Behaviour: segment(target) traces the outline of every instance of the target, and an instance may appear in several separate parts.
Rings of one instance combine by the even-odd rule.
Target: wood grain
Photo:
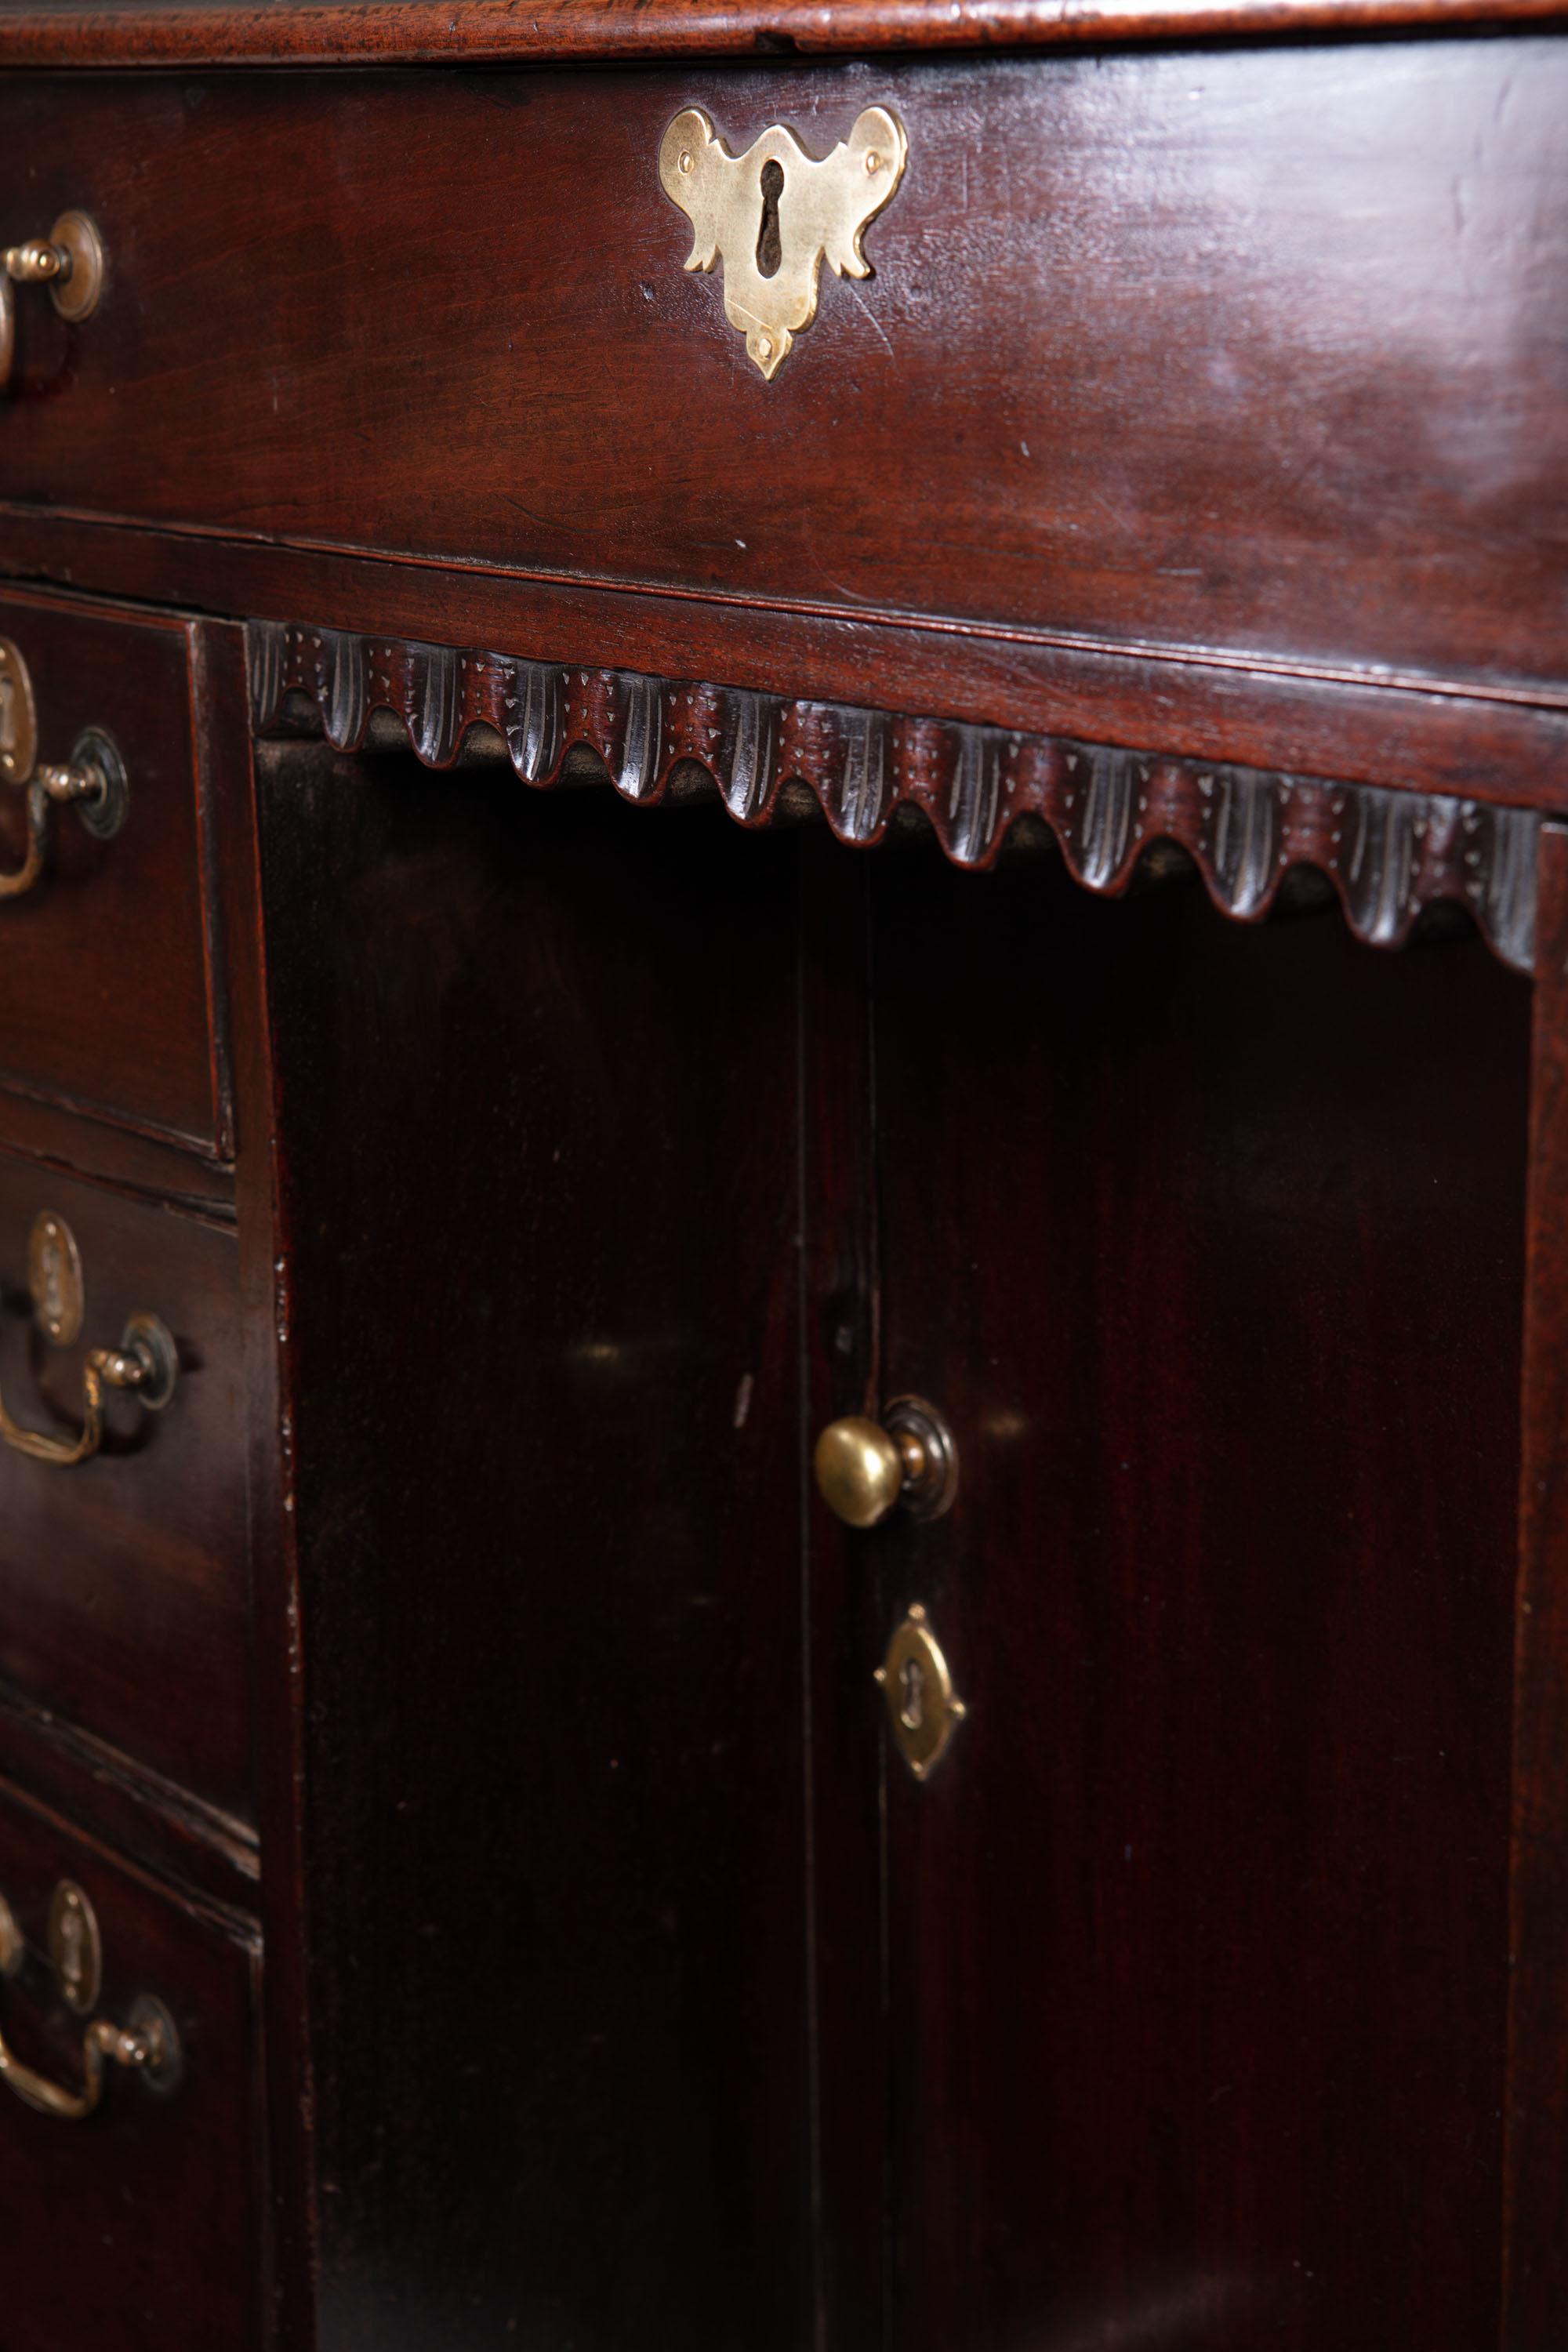
[[[99,2113],[79,2126],[37,2116],[0,2089],[0,2164],[6,2184],[5,2342],[21,2352],[70,2344],[145,2352],[259,2352],[267,2342],[260,2198],[262,2121],[256,2095],[255,2039],[261,1961],[254,1927],[213,1907],[167,1896],[138,1871],[0,1783],[0,1883],[31,1948],[21,1977],[0,1986],[0,2024],[26,2063],[68,2083],[79,2065],[82,2025],[55,1996],[55,1979],[43,1962],[49,1895],[65,1875],[83,1886],[97,1913],[105,1948],[101,2013],[121,2022],[137,1996],[158,1998],[172,2015],[184,2052],[184,2077],[166,2097],[113,2069]]]
[[[912,1389],[942,1404],[960,1448],[961,1491],[948,1517],[848,1536],[818,1509],[815,1548],[852,1551],[879,1593],[881,1643],[909,1601],[925,1602],[970,1711],[928,1787],[889,1765],[891,2341],[914,2352],[1146,2344],[1187,2352],[1385,2352],[1392,2342],[1457,2352],[1497,2343],[1507,1965],[1507,1871],[1530,987],[1469,942],[1374,960],[1330,922],[1300,920],[1248,935],[1215,920],[1196,891],[1100,903],[1050,874],[1003,873],[984,895],[929,856],[868,862],[884,1397]],[[1562,2340],[1561,1604],[1537,1588],[1531,2039],[1516,2071],[1539,2279],[1519,2307],[1515,2352],[1548,2352]],[[865,1654],[861,1722],[885,1739]],[[1544,1538],[1561,1485],[1534,1500]]]
[[[1265,919],[1288,876],[1310,866],[1329,877],[1356,936],[1382,946],[1403,944],[1426,909],[1444,900],[1468,908],[1502,960],[1526,971],[1533,965],[1535,813],[1183,761],[1140,753],[605,670],[577,670],[458,649],[259,625],[249,630],[253,722],[263,734],[277,723],[288,695],[308,696],[335,749],[359,750],[380,712],[395,717],[425,765],[449,768],[477,728],[498,739],[517,774],[535,786],[557,782],[575,748],[591,749],[626,799],[652,806],[694,765],[708,772],[737,823],[764,826],[788,807],[791,784],[809,788],[840,839],[871,846],[910,814],[925,819],[955,865],[991,866],[1013,827],[1030,817],[1047,824],[1077,879],[1095,891],[1121,893],[1154,845],[1174,843],[1194,858],[1215,903],[1238,920]]]
[[[986,47],[1073,47],[1102,43],[1376,31],[1403,26],[1451,27],[1546,19],[1556,13],[1553,0],[768,0],[768,5],[721,5],[721,0],[539,0],[524,13],[510,0],[463,0],[460,7],[418,0],[268,0],[265,5],[222,5],[220,0],[114,0],[90,6],[10,0],[0,12],[0,64],[100,67],[448,62],[531,63],[556,59]]]
[[[1568,1188],[1568,831],[1553,825],[1542,836],[1541,925],[1534,1017],[1521,1498],[1521,1569],[1517,1612],[1514,1782],[1510,1950],[1512,1966],[1507,2121],[1504,2352],[1535,2352],[1556,2339],[1568,2306],[1568,2248],[1563,2236],[1564,2148],[1568,2142],[1568,2024],[1562,1955],[1568,1947],[1568,1873],[1564,1866],[1568,1782],[1563,1726],[1568,1717],[1568,1519],[1564,1506],[1568,1465],[1568,1238],[1563,1206]]]
[[[513,651],[567,667],[601,667],[610,652],[623,669],[670,677],[721,679],[758,694],[898,709],[1129,747],[1155,743],[1173,754],[1521,806],[1568,809],[1568,709],[1495,689],[1462,692],[1377,676],[1321,673],[1302,665],[1169,656],[1153,648],[1078,642],[1045,632],[917,623],[888,616],[513,577],[479,565],[398,561],[228,540],[208,532],[109,523],[0,502],[0,574],[69,586],[89,579],[104,593],[289,625],[302,611],[333,631]]]
[[[54,1713],[233,1817],[254,1819],[249,1688],[248,1591],[238,1303],[233,1226],[177,1213],[0,1153],[0,1387],[16,1421],[57,1433],[80,1426],[82,1348],[115,1344],[132,1312],[160,1314],[180,1345],[183,1370],[176,1394],[163,1413],[145,1414],[129,1398],[110,1401],[102,1454],[66,1472],[0,1448],[0,1675],[22,1699]],[[69,1222],[81,1250],[87,1313],[79,1346],[47,1348],[37,1333],[26,1288],[27,1237],[34,1216],[47,1207]]]
[[[19,592],[0,598],[0,633],[16,643],[27,667],[37,708],[39,760],[64,762],[81,730],[90,724],[109,732],[125,762],[130,800],[124,828],[110,841],[93,839],[71,810],[53,811],[48,866],[36,889],[0,907],[0,986],[6,1010],[0,1043],[0,1085],[74,1111],[86,1111],[156,1142],[179,1142],[214,1158],[226,1149],[226,1082],[215,1021],[216,944],[209,934],[201,814],[193,754],[189,632],[183,620]],[[8,790],[0,803],[0,863],[15,868],[24,842],[22,796]]]
[[[0,81],[0,228],[36,235],[68,204],[100,221],[115,276],[99,312],[73,329],[42,298],[18,304],[18,360],[0,443],[0,495],[37,506],[606,585],[1031,632],[1114,648],[1561,703],[1568,687],[1562,549],[1552,521],[1568,498],[1568,375],[1553,290],[1568,269],[1568,47],[1523,32],[1484,41],[1447,39],[1071,58],[481,73],[25,76]],[[899,111],[910,142],[908,173],[866,240],[873,278],[826,285],[820,316],[772,385],[751,366],[712,278],[686,272],[689,226],[658,183],[657,149],[672,114],[698,103],[736,141],[781,117],[820,150],[872,99]]]
[[[410,756],[356,763],[316,741],[263,746],[258,761],[287,1288],[287,1476],[300,1578],[288,1688],[299,1716],[310,1986],[322,2335],[334,2352],[382,2352],[391,2332],[433,2347],[634,2345],[662,2352],[743,2339],[753,2352],[795,2352],[808,2337],[811,2191],[801,1649],[793,836],[739,835],[712,808],[639,825],[604,793],[522,794],[506,772],[458,771],[436,790]],[[750,1008],[744,1053],[732,1050],[737,1005]]]

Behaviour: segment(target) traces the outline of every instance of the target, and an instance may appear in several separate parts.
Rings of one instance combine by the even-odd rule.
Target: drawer
[[[15,381],[0,409],[0,498],[287,541],[461,559],[525,573],[674,586],[734,602],[963,617],[1166,650],[1203,647],[1521,685],[1568,674],[1561,518],[1568,494],[1568,357],[1558,296],[1568,268],[1568,43],[1528,36],[1083,56],[467,74],[12,75],[0,87],[0,237],[42,236],[68,207],[95,218],[109,258],[95,314],[71,324],[39,286],[20,289]],[[865,233],[868,280],[822,274],[819,313],[769,382],[724,314],[724,276],[686,270],[693,229],[659,183],[660,142],[678,112],[700,107],[738,157],[777,124],[822,158],[877,104],[895,112],[909,141],[903,181]]]
[[[14,1425],[67,1444],[84,1426],[84,1363],[89,1349],[117,1349],[132,1317],[157,1317],[179,1351],[174,1394],[160,1411],[106,1387],[101,1448],[91,1458],[63,1467],[0,1444],[0,1678],[21,1694],[234,1817],[251,1819],[244,1407],[236,1243],[232,1230],[56,1175],[0,1152],[0,1397]],[[28,1287],[58,1303],[70,1294],[73,1242],[82,1305],[79,1335],[66,1345],[49,1339]],[[31,1246],[36,1222],[47,1213],[57,1228]]]
[[[0,902],[0,1086],[10,1085],[212,1150],[219,1139],[206,892],[194,757],[190,631],[179,619],[132,616],[116,609],[7,593],[0,598],[0,635],[14,650],[0,672],[0,736],[17,745],[35,738],[37,763],[68,763],[87,730],[106,735],[124,766],[124,797],[117,829],[106,839],[70,804],[48,807],[46,864],[35,887]],[[25,791],[0,789],[0,870],[22,866],[28,831]],[[24,729],[17,714],[25,699],[32,703],[35,723]]]
[[[253,1944],[176,1903],[93,1846],[0,1788],[0,1890],[21,1948],[0,1930],[0,2032],[12,2057],[47,2083],[79,2094],[84,2035],[97,2019],[121,2029],[158,2015],[168,2058],[156,2084],[110,2062],[96,2110],[79,2121],[35,2111],[0,2083],[0,2177],[5,2184],[0,2329],[6,2352],[54,2352],[99,2345],[121,2352],[240,2352],[260,2342],[265,2297],[259,2247],[261,2118],[256,2086],[259,1964]],[[91,1985],[69,1964],[64,1982],[55,1958],[95,1942],[101,1955],[98,1992],[79,2008]],[[63,1885],[86,1900],[68,1901],[70,1924],[50,1935],[56,1891]]]

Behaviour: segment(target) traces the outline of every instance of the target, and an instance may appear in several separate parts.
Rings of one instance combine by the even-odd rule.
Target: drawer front
[[[259,2252],[261,2128],[256,2078],[258,1963],[254,1948],[154,1890],[152,1885],[0,1788],[0,1891],[25,1948],[0,1977],[0,2033],[15,2061],[50,2085],[79,2095],[84,2084],[83,2039],[92,2023],[173,2025],[157,2088],[110,2061],[96,2110],[79,2121],[36,2111],[0,2082],[0,2175],[5,2185],[0,2333],[7,2352],[62,2352],[62,2347],[98,2346],[118,2352],[240,2352],[259,2343],[266,2300]],[[69,1970],[64,1983],[53,1952],[83,1949],[86,1912],[71,1903],[73,1946],[50,1938],[52,1899],[62,1884],[84,1895],[101,1953],[100,1987],[85,2010],[65,1998],[65,1981],[80,1996],[91,1989]]]
[[[37,765],[69,763],[88,730],[106,735],[124,767],[124,801],[117,829],[105,839],[74,805],[50,804],[45,865],[35,887],[0,902],[0,1081],[84,1107],[141,1129],[214,1146],[218,1135],[206,908],[194,759],[189,631],[179,620],[132,617],[117,610],[9,593],[0,598],[0,636],[12,649],[0,674],[10,698],[4,740],[35,742]],[[28,832],[26,782],[0,788],[0,870],[15,872],[23,863]],[[33,707],[26,730],[17,713],[23,699]]]
[[[20,1693],[230,1814],[251,1819],[245,1460],[240,1321],[234,1234],[195,1217],[150,1207],[0,1154],[0,1397],[15,1427],[68,1444],[84,1426],[86,1351],[118,1348],[132,1317],[159,1318],[178,1349],[179,1370],[167,1405],[149,1411],[132,1393],[105,1389],[102,1445],[92,1458],[64,1467],[0,1444],[0,1677]],[[41,1213],[64,1223],[75,1243],[83,1306],[79,1338],[61,1346],[47,1338],[29,1291],[29,1258],[58,1289],[69,1248],[58,1239],[29,1243]]]
[[[98,220],[109,272],[96,313],[71,325],[37,287],[19,290],[17,367],[0,415],[0,497],[310,542],[461,557],[528,572],[680,586],[729,599],[964,616],[1172,648],[1202,646],[1480,680],[1563,678],[1568,366],[1559,295],[1568,267],[1568,45],[1550,37],[1076,57],[515,74],[13,77],[0,89],[0,236],[39,236],[69,206]],[[894,111],[909,141],[902,184],[865,232],[868,280],[821,273],[820,311],[769,382],[724,314],[725,276],[686,271],[694,232],[659,183],[660,140],[679,111],[700,107],[737,156],[777,124],[821,158],[876,104]]]

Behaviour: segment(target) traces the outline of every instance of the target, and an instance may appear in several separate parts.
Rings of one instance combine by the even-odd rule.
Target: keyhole
[[[923,1696],[926,1678],[924,1668],[918,1659],[911,1657],[904,1660],[900,1669],[900,1680],[902,1698],[899,1719],[905,1728],[912,1732],[920,1729],[923,1723]]]
[[[777,273],[781,262],[782,249],[779,218],[779,201],[784,186],[784,175],[781,164],[775,160],[770,160],[763,164],[760,177],[763,209],[756,250],[756,260],[759,275],[768,279]]]

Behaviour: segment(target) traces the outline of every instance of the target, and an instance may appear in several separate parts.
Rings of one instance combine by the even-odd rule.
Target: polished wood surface
[[[638,819],[603,793],[526,795],[508,772],[460,772],[437,787],[408,756],[354,764],[310,744],[266,750],[258,773],[289,1299],[288,1349],[303,1674],[321,2316],[325,2343],[380,2352],[399,2326],[412,2346],[621,2344],[797,2347],[810,2297],[809,2081],[797,1457],[793,839],[739,837],[714,810]]]
[[[1568,58],[1552,37],[1021,60],[478,76],[17,77],[0,89],[0,217],[8,235],[38,234],[66,204],[92,212],[113,259],[114,294],[79,328],[23,299],[0,472],[7,498],[169,524],[785,605],[1049,628],[1079,643],[1222,654],[1410,685],[1433,680],[1568,709],[1555,513],[1568,486],[1568,391],[1553,291],[1568,242],[1568,170],[1558,136]],[[686,272],[690,227],[657,182],[658,140],[679,108],[700,103],[742,144],[778,118],[820,149],[874,99],[900,114],[912,155],[904,184],[866,238],[874,277],[825,285],[821,315],[770,385],[724,318],[718,278]],[[417,154],[418,171],[388,173],[388,153]],[[521,241],[527,269],[495,266]]]
[[[0,1386],[13,1418],[26,1427],[70,1435],[80,1425],[84,1349],[116,1346],[132,1313],[158,1313],[181,1349],[180,1383],[165,1411],[146,1414],[131,1398],[110,1396],[102,1453],[72,1469],[58,1469],[0,1447],[0,1676],[19,1694],[233,1815],[252,1817],[245,1464],[241,1430],[240,1325],[233,1229],[43,1170],[0,1151]],[[35,1216],[47,1208],[66,1218],[80,1245],[87,1314],[79,1345],[56,1349],[37,1331],[27,1292],[27,1239]]]
[[[887,1764],[893,2331],[914,2352],[1062,2340],[1382,2352],[1391,2336],[1463,2352],[1496,2336],[1508,1938],[1505,1909],[1530,991],[1464,943],[1376,961],[1321,918],[1238,935],[1187,888],[1098,908],[1053,877],[1020,872],[973,887],[914,857],[877,867],[870,896],[882,1390],[938,1400],[958,1435],[963,1481],[952,1516],[928,1528],[895,1520],[861,1542],[886,1634],[909,1601],[926,1605],[971,1712],[928,1788]],[[942,991],[929,987],[931,940],[943,940]],[[819,1517],[822,1547],[851,1541]]]
[[[611,667],[714,687],[1140,747],[1150,751],[1521,806],[1568,808],[1568,710],[1489,692],[1433,691],[1368,675],[1328,676],[1297,665],[1075,644],[1050,632],[868,617],[847,610],[799,611],[704,594],[680,595],[497,574],[487,567],[373,559],[60,516],[0,500],[0,574],[69,583],[87,573],[107,593],[208,611],[232,604],[258,623],[363,634],[596,671]]]
[[[1465,26],[1551,18],[1557,0],[768,0],[765,7],[726,0],[539,0],[523,14],[511,0],[462,0],[459,6],[426,0],[6,0],[0,11],[0,65],[202,66],[210,64],[497,62],[768,52],[1086,46],[1093,43],[1381,30],[1405,25]]]
[[[294,731],[308,698],[335,750],[356,750],[400,719],[421,762],[436,769],[500,748],[525,783],[548,790],[589,753],[630,802],[647,806],[699,790],[704,774],[735,822],[749,827],[800,819],[803,791],[811,793],[838,838],[870,847],[911,824],[929,826],[953,864],[984,869],[1005,855],[1016,827],[1038,841],[1047,828],[1074,879],[1091,890],[1121,892],[1145,860],[1190,858],[1217,907],[1238,920],[1262,920],[1306,884],[1333,891],[1356,938],[1384,946],[1405,944],[1440,908],[1463,906],[1502,961],[1527,973],[1533,969],[1536,847],[1541,822],[1533,812],[1166,759],[1118,747],[1068,741],[596,669],[589,673],[468,650],[257,625],[249,632],[253,723],[259,734]]]
[[[68,1214],[85,1246],[90,1342],[153,1307],[180,1333],[183,1386],[155,1426],[118,1400],[106,1457],[68,1474],[0,1454],[0,1875],[32,1937],[61,1869],[90,1882],[118,1956],[106,2000],[153,1989],[179,2011],[190,2093],[159,2109],[130,2083],[78,2134],[0,2102],[8,2211],[5,2349],[593,2352],[937,2352],[1128,2346],[1284,2352],[1560,2352],[1568,2324],[1560,2225],[1567,2099],[1556,1466],[1562,1012],[1568,704],[1557,514],[1565,485],[1563,45],[1531,9],[1352,5],[689,6],[15,5],[0,0],[0,246],[88,204],[111,254],[104,304],[79,329],[23,287],[17,379],[0,406],[0,600],[40,635],[54,756],[107,694],[169,779],[110,923],[69,844],[14,949],[0,1069],[0,1389],[23,1420],[69,1426],[81,1365],[30,1338],[21,1283],[34,1210]],[[669,114],[700,102],[737,146],[778,119],[819,150],[879,99],[910,130],[910,175],[771,388],[751,370],[653,163]],[[915,1389],[950,1415],[962,1465],[953,1512],[849,1537],[809,1491],[817,1429]],[[970,1711],[928,1787],[901,1764],[871,1672],[911,1601],[928,1607]],[[0,2006],[30,2056],[71,2063],[35,1955]]]
[[[0,1984],[0,2029],[25,2063],[65,2084],[79,2082],[83,2021],[66,2009],[47,1960],[48,1899],[65,1876],[87,1892],[101,1929],[105,1969],[99,2013],[122,2025],[139,1996],[158,1999],[172,2016],[183,2047],[183,2078],[164,2097],[113,2068],[98,2113],[79,2125],[46,2117],[0,2095],[0,2170],[5,2184],[4,2341],[14,2347],[113,2347],[121,2352],[260,2352],[267,2305],[258,2188],[263,2123],[254,2089],[260,1954],[243,1927],[218,1913],[179,1901],[0,1783],[0,1885],[30,1948],[21,1976]]]
[[[112,840],[95,839],[68,808],[52,812],[49,868],[36,889],[0,907],[0,989],[6,1009],[0,1038],[0,1088],[11,1087],[102,1114],[142,1134],[189,1142],[211,1154],[226,1140],[226,1078],[215,1034],[213,948],[204,887],[205,856],[194,761],[190,632],[179,620],[17,594],[0,596],[0,635],[15,642],[26,661],[37,707],[39,759],[64,763],[85,726],[105,730],[125,761],[130,805],[122,829]],[[0,865],[15,869],[25,847],[22,795],[8,791],[0,801]]]
[[[1568,1888],[1562,1823],[1568,1806],[1568,1768],[1561,1732],[1568,1702],[1568,1559],[1564,1556],[1564,1316],[1568,1282],[1563,1205],[1568,1162],[1568,835],[1554,825],[1542,836],[1541,930],[1533,1039],[1522,1458],[1520,1503],[1521,1570],[1516,1634],[1515,1764],[1510,1954],[1512,1969],[1507,2121],[1504,2352],[1525,2352],[1552,2340],[1568,2308],[1568,2252],[1562,2228],[1564,2143],[1568,2134],[1568,2021],[1561,1959],[1568,1929]]]

